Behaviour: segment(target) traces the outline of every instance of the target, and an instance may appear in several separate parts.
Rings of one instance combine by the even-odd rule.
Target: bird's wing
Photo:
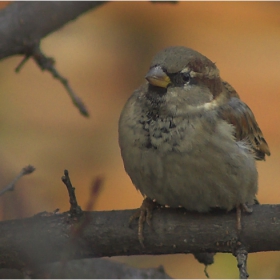
[[[249,107],[243,102],[239,98],[237,93],[227,82],[223,82],[228,98],[228,102],[223,105],[219,108],[219,115],[230,124],[234,125],[236,132],[235,136],[238,141],[247,140],[255,152],[255,156],[257,160],[265,160],[265,155],[270,155],[270,151],[267,143],[263,136],[262,132],[258,125],[253,113]]]

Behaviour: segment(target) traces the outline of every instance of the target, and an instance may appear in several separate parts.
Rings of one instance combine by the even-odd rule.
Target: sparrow
[[[138,236],[141,244],[143,244],[143,224],[145,220],[149,223],[153,207],[153,201],[159,205],[177,208],[182,207],[189,211],[208,212],[215,207],[227,210],[237,209],[237,229],[241,231],[241,211],[253,212],[249,205],[253,205],[258,189],[258,174],[256,166],[256,160],[265,160],[265,155],[270,156],[270,151],[267,143],[251,109],[242,101],[232,86],[221,78],[216,64],[195,50],[181,46],[167,48],[155,55],[145,78],[146,80],[132,95],[128,100],[123,109],[119,121],[119,144],[125,169],[135,186],[145,198],[139,212],[135,214],[139,219]]]

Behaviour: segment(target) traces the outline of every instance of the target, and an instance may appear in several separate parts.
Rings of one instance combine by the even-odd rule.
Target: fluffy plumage
[[[207,212],[213,207],[218,207],[229,210],[239,205],[252,204],[258,189],[257,181],[258,177],[255,159],[265,159],[265,155],[271,155],[268,146],[250,108],[240,100],[235,90],[226,82],[221,79],[216,65],[207,58],[194,50],[183,47],[170,47],[155,55],[149,71],[146,77],[147,81],[129,98],[122,112],[119,122],[119,143],[124,164],[126,170],[136,188],[145,196],[151,199],[155,199],[159,204],[174,207],[182,206],[188,210]]]

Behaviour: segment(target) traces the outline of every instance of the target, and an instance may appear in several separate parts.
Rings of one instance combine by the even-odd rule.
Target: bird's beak
[[[146,79],[151,85],[160,87],[165,88],[171,83],[170,79],[160,66],[156,66],[151,68],[145,77]]]

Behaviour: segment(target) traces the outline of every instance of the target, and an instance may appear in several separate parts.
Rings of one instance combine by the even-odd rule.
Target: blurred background
[[[279,86],[280,64],[280,4],[275,2],[180,2],[176,4],[141,2],[110,2],[91,12],[87,13],[46,38],[42,42],[42,51],[55,58],[57,70],[69,80],[72,87],[85,103],[90,112],[90,119],[83,118],[72,104],[62,85],[49,74],[40,70],[31,59],[17,75],[14,70],[23,57],[13,57],[0,62],[0,167],[0,189],[6,185],[28,164],[35,165],[36,171],[31,175],[25,176],[17,185],[16,191],[7,193],[0,198],[0,218],[3,220],[30,216],[40,211],[52,211],[57,208],[66,212],[69,208],[67,191],[61,180],[64,169],[68,169],[80,204],[84,208],[89,198],[90,188],[95,177],[101,175],[106,179],[96,204],[96,210],[128,209],[139,207],[142,201],[141,195],[134,187],[124,170],[118,144],[117,124],[121,110],[129,96],[143,81],[152,57],[160,50],[171,45],[182,45],[190,47],[200,52],[216,63],[220,70],[221,76],[233,86],[253,111],[273,154],[266,161],[258,163],[259,177],[259,192],[258,197],[261,203],[280,203],[280,139]],[[204,267],[196,261],[192,255],[118,257],[114,259],[139,267],[147,267],[164,265],[167,273],[176,278],[205,278],[203,271]],[[280,252],[249,254],[248,268],[251,278],[280,278]],[[213,265],[207,270],[212,278],[237,278],[238,274],[235,258],[229,254],[218,254]]]

